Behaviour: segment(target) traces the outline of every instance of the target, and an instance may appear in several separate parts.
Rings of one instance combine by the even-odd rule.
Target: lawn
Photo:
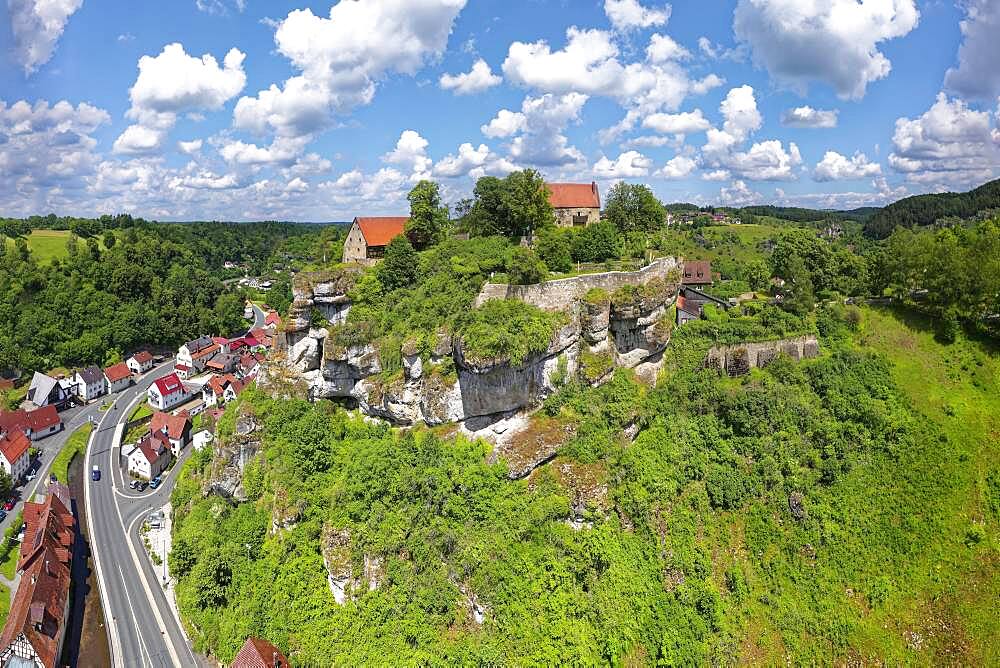
[[[61,259],[68,256],[66,244],[71,232],[64,230],[58,230],[40,229],[33,230],[27,238],[29,248],[35,260],[40,264],[48,263],[55,259]],[[8,238],[5,242],[11,246],[14,242]],[[99,248],[104,249],[103,244],[98,237]],[[85,246],[85,241],[81,240],[81,247]]]
[[[129,417],[129,422],[144,418],[153,414],[153,411],[146,401],[142,401]]]
[[[0,584],[0,626],[5,625],[9,611],[10,604],[12,593],[6,586]]]
[[[88,423],[81,427],[71,435],[59,453],[52,462],[52,472],[60,482],[68,483],[68,469],[75,455],[83,456],[86,450],[92,428],[92,426]]]
[[[9,581],[14,579],[16,567],[20,554],[20,550],[19,545],[15,543],[10,550],[2,563],[0,563],[0,571]]]

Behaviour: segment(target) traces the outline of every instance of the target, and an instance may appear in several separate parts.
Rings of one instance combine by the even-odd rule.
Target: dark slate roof
[[[212,339],[207,334],[184,344],[192,354],[196,353],[212,345],[213,343]]]
[[[104,376],[102,370],[94,365],[80,370],[77,372],[84,382],[89,385],[94,383],[103,382]]]

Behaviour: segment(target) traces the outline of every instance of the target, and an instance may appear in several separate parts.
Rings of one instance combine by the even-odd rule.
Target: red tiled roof
[[[188,418],[182,415],[173,415],[159,411],[155,411],[151,419],[150,426],[151,432],[156,432],[163,431],[171,438],[176,440],[182,438],[185,430],[188,425]]]
[[[281,319],[276,311],[272,311],[267,314],[265,321],[265,325],[270,325],[272,324],[277,325],[281,325]]]
[[[43,503],[26,502],[24,506],[25,538],[21,545],[17,570],[21,572],[20,584],[13,598],[6,624],[0,637],[0,647],[8,648],[22,633],[30,643],[44,667],[49,668],[58,665],[59,640],[63,635],[62,625],[68,603],[71,575],[70,568],[75,537],[75,522],[70,507],[69,489],[54,482],[49,488],[49,494]]]
[[[170,451],[170,444],[166,435],[162,431],[157,431],[145,437],[138,445],[139,450],[147,460],[151,466],[166,452]]]
[[[183,392],[183,386],[180,380],[175,373],[171,373],[161,378],[157,379],[154,383],[161,395],[166,396],[179,392]]]
[[[121,362],[105,369],[104,372],[106,378],[112,383],[120,381],[131,376],[132,373],[125,362]]]
[[[260,344],[257,339],[253,335],[249,335],[243,338],[245,344],[249,347],[255,347]]]
[[[247,639],[231,664],[231,668],[288,668],[289,662],[281,651],[268,641],[250,636]]]
[[[175,370],[183,372],[191,371],[191,367],[187,365],[181,364],[175,364]]]
[[[23,432],[19,431],[15,431],[0,440],[0,454],[12,465],[18,461],[30,448],[30,442]]]
[[[228,339],[220,336],[221,337],[212,337],[212,342],[215,344],[222,345],[227,343]]]
[[[153,360],[153,356],[146,350],[135,353],[131,358],[141,364],[145,364]]]
[[[18,431],[23,431],[30,426],[30,420],[26,411],[20,409],[16,411],[6,411],[0,410],[0,433],[4,433]],[[45,408],[50,408],[54,411],[54,407],[50,406]]]
[[[34,432],[40,431],[61,423],[61,419],[55,406],[49,405],[30,412],[27,415],[29,425]]]
[[[547,183],[546,185],[550,192],[549,200],[554,208],[600,208],[600,197],[596,183],[587,184],[567,183]]]
[[[220,348],[219,344],[213,344],[203,349],[192,355],[192,359],[199,359],[203,358],[207,356],[214,355]]]
[[[710,261],[687,261],[684,263],[682,283],[691,285],[708,284],[712,284],[712,274]]]
[[[405,226],[409,219],[408,217],[357,217],[353,222],[359,226],[368,246],[386,246],[394,238],[404,233]]]

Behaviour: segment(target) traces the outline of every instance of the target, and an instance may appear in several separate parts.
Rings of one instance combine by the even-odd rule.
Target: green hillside
[[[970,218],[984,211],[1000,208],[1000,180],[995,180],[966,193],[946,193],[922,195],[902,199],[878,211],[867,224],[865,230],[868,235],[875,238],[884,238],[889,236],[896,227],[910,228],[930,225],[939,219],[947,217]]]

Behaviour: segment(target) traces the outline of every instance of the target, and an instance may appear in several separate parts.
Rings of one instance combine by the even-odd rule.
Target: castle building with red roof
[[[373,264],[384,256],[386,246],[394,238],[403,234],[409,218],[405,217],[359,217],[355,218],[348,234],[344,247],[343,261],[369,265]]]
[[[561,227],[582,227],[600,222],[600,216],[601,204],[599,190],[595,181],[589,184],[569,183],[546,183],[549,194],[549,200],[553,207],[557,225]]]

